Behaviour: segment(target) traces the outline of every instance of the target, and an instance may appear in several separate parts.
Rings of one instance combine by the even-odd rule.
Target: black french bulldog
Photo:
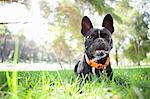
[[[82,27],[81,32],[85,39],[84,46],[85,44],[85,50],[84,55],[82,60],[78,61],[76,65],[75,64],[74,72],[79,75],[79,76],[82,80],[80,81],[80,85],[82,84],[83,80],[82,78],[84,78],[84,80],[86,80],[90,77],[91,78],[92,73],[93,75],[93,69],[91,68],[95,68],[94,74],[96,74],[99,78],[100,76],[100,74],[104,71],[106,71],[106,75],[111,81],[112,79],[113,74],[109,58],[109,53],[110,51],[113,47],[112,33],[114,32],[113,21],[113,19],[111,15],[109,14],[107,14],[103,20],[102,27],[102,29],[93,28],[93,26],[89,18],[86,16],[83,17],[81,25]]]

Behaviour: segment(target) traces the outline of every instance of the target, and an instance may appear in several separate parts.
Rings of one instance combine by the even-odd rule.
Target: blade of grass
[[[15,51],[14,56],[13,63],[15,67],[12,74],[12,82],[11,80],[12,88],[13,98],[15,98],[16,99],[17,97],[18,83],[18,78],[17,80],[18,75],[16,69],[16,64],[18,63],[18,59],[19,47],[19,38],[17,38],[16,41],[15,47]]]
[[[9,73],[9,71],[6,71],[6,77],[9,90],[11,87],[11,79]]]
[[[58,70],[56,71],[61,84],[64,90],[66,90],[66,88],[63,83],[62,79]]]

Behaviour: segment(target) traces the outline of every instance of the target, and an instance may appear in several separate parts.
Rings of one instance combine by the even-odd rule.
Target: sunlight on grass
[[[113,81],[108,81],[100,80],[94,76],[92,80],[85,83],[82,89],[83,93],[81,95],[78,91],[79,87],[79,80],[72,71],[67,70],[57,71],[48,72],[44,71],[30,72],[19,72],[13,76],[17,78],[19,77],[21,79],[16,79],[10,78],[14,75],[13,74],[6,72],[7,80],[8,89],[6,88],[2,88],[0,94],[1,97],[11,98],[14,94],[13,98],[24,98],[28,99],[30,98],[37,99],[42,98],[46,99],[53,98],[61,99],[72,98],[80,98],[84,99],[103,98],[110,99],[108,98],[118,99],[122,98],[131,99],[138,99],[142,98],[144,99],[148,99],[147,97],[149,96],[150,92],[149,93],[150,85],[149,87],[150,81],[150,77],[149,68],[145,68],[141,69],[139,68],[137,69],[115,69],[114,72],[114,76]],[[15,86],[15,88],[13,84],[17,84]],[[11,89],[13,90],[9,90],[9,86]],[[16,93],[19,92],[19,94]]]

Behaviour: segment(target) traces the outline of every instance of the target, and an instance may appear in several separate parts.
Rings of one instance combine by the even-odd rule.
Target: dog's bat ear
[[[86,34],[92,27],[93,29],[93,26],[90,20],[87,16],[84,16],[82,20],[81,27],[82,25],[81,34],[82,32],[83,36],[86,36]]]
[[[109,14],[108,14],[104,17],[103,21],[102,26],[103,27],[107,28],[112,34],[114,32],[113,19],[111,15]]]

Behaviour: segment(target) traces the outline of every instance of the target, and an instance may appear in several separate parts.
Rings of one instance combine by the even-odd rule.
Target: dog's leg
[[[74,72],[77,73],[78,66],[80,61],[78,61],[75,66],[74,68]]]
[[[97,69],[95,69],[95,73],[98,78],[100,77],[100,75],[101,71]]]
[[[84,60],[79,61],[75,66],[74,71],[78,76],[79,74],[79,81],[80,79],[79,86],[79,92],[82,93],[82,89],[85,83],[86,81],[87,83],[87,80],[91,79],[92,69],[91,67],[87,65],[85,58],[82,59]]]
[[[91,79],[91,74],[87,73],[88,74],[82,74],[84,73],[80,74],[80,77],[79,90],[78,89],[79,93],[82,93],[83,92],[82,89],[85,83],[90,79]]]
[[[112,80],[113,74],[113,72],[111,66],[110,65],[106,67],[106,69],[107,77],[111,80]]]

